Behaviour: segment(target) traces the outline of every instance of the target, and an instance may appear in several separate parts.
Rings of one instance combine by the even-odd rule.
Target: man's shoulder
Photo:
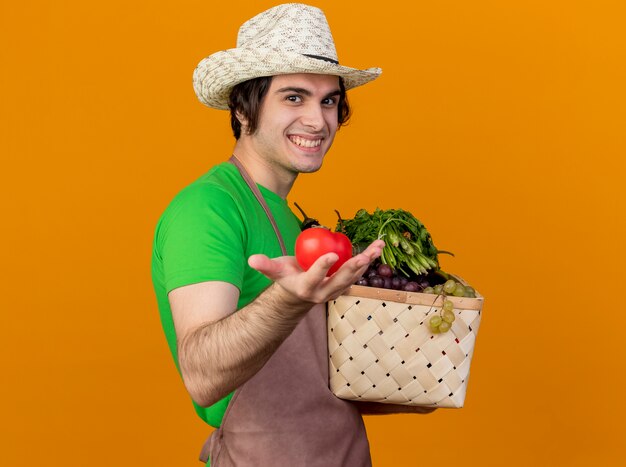
[[[180,190],[173,198],[163,211],[157,223],[155,235],[156,241],[156,246],[160,248],[165,239],[179,236],[187,239],[193,232],[199,238],[199,233],[216,231],[219,225],[221,230],[241,231],[245,223],[245,191],[240,188],[241,183],[238,171],[232,164],[222,163],[213,167],[203,175]]]
[[[224,162],[216,165],[194,181],[186,186],[178,193],[177,197],[192,196],[205,192],[228,193],[234,193],[238,191],[238,187],[240,183],[237,170],[232,164]]]
[[[197,179],[179,191],[166,209],[166,213],[170,211],[179,209],[182,207],[191,205],[202,206],[212,206],[216,208],[239,203],[242,193],[246,193],[242,188],[242,183],[239,175],[235,167],[228,163],[222,163],[213,167],[207,172]]]

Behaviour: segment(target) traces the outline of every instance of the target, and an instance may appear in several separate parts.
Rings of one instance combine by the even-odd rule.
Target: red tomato
[[[308,270],[317,259],[324,254],[332,252],[336,253],[339,257],[338,261],[329,269],[327,276],[331,275],[338,270],[340,266],[352,257],[352,247],[351,242],[347,236],[338,232],[332,232],[326,228],[318,227],[313,227],[303,231],[296,239],[295,248],[295,255],[298,262],[305,271]]]

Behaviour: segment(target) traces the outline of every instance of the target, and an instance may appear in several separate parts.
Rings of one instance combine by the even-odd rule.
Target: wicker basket
[[[442,308],[443,297],[434,295],[358,286],[353,286],[346,294],[328,303],[328,332],[330,389],[338,397],[343,399],[418,406],[463,408],[474,345],[480,322],[483,297],[477,294],[477,298],[447,297],[454,303],[456,319],[447,333],[432,334],[427,319]]]

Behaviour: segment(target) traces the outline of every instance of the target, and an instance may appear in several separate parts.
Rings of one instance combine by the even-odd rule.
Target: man
[[[293,256],[294,241],[301,229],[285,200],[299,173],[318,171],[340,125],[348,118],[349,108],[345,91],[379,77],[380,69],[357,70],[339,65],[327,21],[319,9],[300,4],[286,4],[267,10],[245,23],[240,29],[236,48],[214,54],[201,61],[194,74],[194,88],[200,100],[211,108],[231,110],[231,123],[236,140],[233,163],[221,163],[176,196],[159,221],[154,242],[153,276],[162,322],[171,350],[199,416],[217,429],[205,444],[201,459],[209,458],[214,466],[244,465],[275,466],[371,466],[369,448],[361,414],[369,408],[338,399],[328,390],[328,364],[324,305],[354,283],[381,253],[384,243],[378,240],[327,278],[326,273],[338,259],[332,252],[323,256],[306,272],[301,270]],[[390,407],[377,411],[395,411]]]

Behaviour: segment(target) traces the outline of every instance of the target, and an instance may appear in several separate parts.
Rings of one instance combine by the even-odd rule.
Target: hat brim
[[[379,68],[370,68],[363,70],[347,67],[320,59],[312,58],[292,52],[278,52],[274,50],[235,48],[213,54],[200,62],[194,72],[193,77],[193,86],[199,100],[209,107],[227,111],[229,98],[232,88],[239,83],[259,77],[300,73],[309,73],[342,76],[346,90],[360,86],[377,78],[383,71]]]

